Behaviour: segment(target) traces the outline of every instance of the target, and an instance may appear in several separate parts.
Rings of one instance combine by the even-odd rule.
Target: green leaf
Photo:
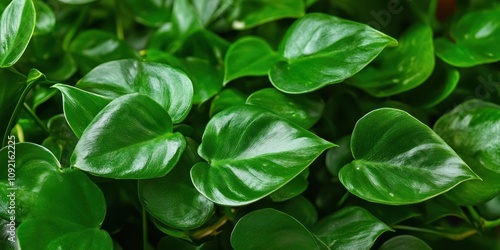
[[[330,84],[341,82],[357,73],[376,57],[386,46],[394,46],[398,44],[396,40],[364,24],[358,23],[333,16],[317,13],[313,13],[298,19],[288,30],[280,45],[279,54],[286,59],[274,65],[269,74],[270,79],[273,85],[280,90],[287,93],[304,93],[313,91]]]
[[[465,182],[456,187],[446,194],[449,199],[458,204],[463,205],[475,205],[487,201],[500,193],[500,106],[495,104],[475,99],[464,102],[450,112],[441,117],[435,124],[434,129],[468,164],[482,179],[482,181],[476,180]]]
[[[87,127],[98,113],[108,104],[113,100],[111,98],[89,92],[69,85],[61,84],[56,84],[52,86],[62,92],[63,100],[63,108],[65,117],[69,125],[77,137],[80,138]]]
[[[96,1],[98,0],[57,0],[63,3],[70,4],[78,5],[83,4],[91,3]]]
[[[122,59],[136,59],[137,55],[128,44],[121,40],[111,33],[98,30],[86,30],[78,35],[73,41],[69,47],[69,51],[71,55],[77,63],[82,74],[86,74],[98,65],[111,61]]]
[[[464,181],[478,178],[454,151],[436,134],[428,127],[404,111],[390,108],[382,108],[370,112],[360,119],[355,126],[351,140],[351,149],[355,160],[341,169],[339,173],[340,181],[350,192],[359,197],[372,202],[395,205],[418,203],[444,193]]]
[[[325,150],[335,145],[320,138],[308,131],[264,109],[253,106],[245,105],[225,109],[214,116],[207,125],[197,153],[209,163],[198,163],[191,169],[191,178],[196,188],[206,197],[216,203],[231,206],[237,206],[251,203],[268,195],[283,186],[307,168],[309,164]],[[226,181],[221,182],[221,178]]]
[[[254,211],[246,215],[239,220],[235,226],[231,235],[231,246],[236,250],[279,249],[295,250],[312,249],[319,249],[314,236],[299,222],[291,216],[273,209],[267,208]]]
[[[500,37],[500,8],[492,9],[469,12],[464,15],[460,19],[452,28],[448,36],[436,39],[434,44],[436,53],[439,58],[451,65],[457,67],[470,67],[483,64],[500,61],[500,52],[490,44],[495,44]]]
[[[320,119],[325,106],[322,98],[318,94],[298,95],[293,95],[285,94],[273,88],[266,88],[255,92],[248,97],[246,103],[247,104],[258,106],[267,109],[280,116],[291,121],[300,126],[306,129],[311,127]]]
[[[232,80],[245,76],[261,76],[266,75],[273,66],[276,63],[281,59],[277,52],[274,51],[266,41],[258,37],[246,36],[233,43],[229,48],[226,54],[225,61],[225,69],[224,84],[226,84]]]
[[[97,115],[88,126],[77,144],[71,159],[72,164],[77,168],[98,176],[120,179],[145,179],[165,176],[177,163],[185,147],[184,137],[179,133],[172,133],[172,123],[166,111],[157,103],[146,96],[139,94],[130,94],[115,99],[102,110]],[[115,136],[118,131],[121,136]]]
[[[127,9],[138,22],[151,26],[158,26],[169,21],[171,14],[171,9],[174,2],[173,0],[144,0],[140,1],[132,0],[127,0],[123,1],[118,2],[127,7]]]
[[[283,202],[273,202],[270,204],[266,205],[266,207],[273,208],[280,211],[285,213],[293,217],[307,228],[309,228],[317,222],[318,218],[318,213],[315,206],[307,199],[303,195],[299,195]]]
[[[139,180],[138,187],[139,199],[144,208],[154,217],[162,223],[173,228],[187,230],[196,228],[202,226],[213,215],[215,207],[213,203],[200,194],[194,187],[190,179],[189,171],[194,163],[202,161],[196,153],[197,144],[193,140],[188,140],[187,147],[180,159],[179,162],[171,172],[162,178],[143,180]]]
[[[73,132],[67,123],[64,116],[62,114],[52,117],[48,122],[49,136],[41,144],[48,149],[58,158],[60,163],[64,166],[70,166],[70,158],[78,140],[78,139]]]
[[[296,18],[304,15],[305,7],[303,0],[275,0],[271,1],[259,0],[240,0],[242,1],[237,1],[232,10],[231,16],[235,16],[232,22],[232,28],[238,30],[247,29],[272,21],[284,18]]]
[[[113,98],[132,93],[139,93],[148,96],[157,102],[167,110],[174,123],[180,123],[188,114],[192,104],[193,88],[191,81],[183,72],[164,64],[125,59],[102,64],[92,70],[79,81],[75,87],[108,97]]]
[[[16,219],[20,224],[17,231],[20,244],[23,249],[52,249],[56,248],[65,249],[108,249],[112,248],[112,242],[107,232],[99,229],[105,217],[106,206],[103,194],[100,190],[84,173],[72,168],[61,168],[56,158],[46,149],[38,145],[30,143],[20,143],[13,146],[4,148],[0,151],[1,161],[7,162],[9,151],[15,151],[15,180],[13,184],[7,178],[7,168],[2,168],[2,175],[0,183],[2,196],[16,192]],[[13,186],[17,187],[15,191],[7,189]],[[47,217],[50,213],[58,216]],[[1,207],[9,207],[6,203]],[[32,242],[36,242],[36,246]]]
[[[432,248],[424,241],[414,236],[410,235],[399,235],[390,239],[385,242],[380,246],[379,250],[432,250]]]
[[[210,108],[210,112],[209,113],[210,117],[214,116],[217,113],[227,108],[244,104],[247,98],[244,94],[237,90],[232,88],[226,88],[213,98]]]
[[[455,89],[460,79],[460,72],[455,68],[448,65],[440,60],[438,60],[432,74],[424,83],[409,91],[398,95],[398,98],[404,100],[408,104],[413,107],[430,108],[435,106],[447,98]]]
[[[407,91],[416,87],[423,83],[431,74],[434,68],[433,32],[429,26],[421,24],[417,24],[408,28],[399,39],[399,46],[395,48],[389,48],[385,50],[370,64],[349,80],[351,84],[362,89],[372,95],[378,97],[384,97],[393,95]]]
[[[198,104],[203,103],[211,98],[215,95],[221,90],[222,86],[223,78],[223,74],[222,70],[214,66],[210,61],[193,57],[189,57],[184,60],[180,60],[181,65],[181,69],[189,76],[192,82],[193,86],[193,104]]]
[[[374,243],[377,238],[384,232],[393,230],[364,209],[360,207],[346,207],[320,220],[311,230],[325,245],[332,249],[369,249]]]
[[[276,202],[280,202],[288,200],[297,196],[303,193],[307,188],[309,183],[307,179],[309,175],[309,170],[308,168],[302,172],[297,176],[294,178],[289,182],[277,190],[270,194],[270,197],[272,201]]]
[[[38,35],[45,34],[52,32],[54,30],[56,22],[56,18],[54,13],[53,11],[47,4],[40,0],[35,0],[34,4],[36,11],[36,23],[33,36],[34,35]]]
[[[353,159],[350,147],[350,143],[351,137],[350,135],[343,137],[337,141],[339,147],[328,149],[326,155],[326,166],[330,174],[334,176],[338,176],[340,169],[345,165],[351,162]]]
[[[12,117],[12,116],[20,98],[22,97],[24,91],[27,86],[26,77],[23,76],[10,71],[6,69],[0,69],[0,116],[2,120],[0,124],[0,134],[2,137],[2,146],[6,141],[6,137],[10,132],[11,127],[9,127],[9,120],[13,119],[17,119],[17,117]]]
[[[36,17],[35,8],[32,0],[13,0],[2,13],[0,20],[0,68],[10,67],[17,62],[24,52],[34,31],[36,22]]]

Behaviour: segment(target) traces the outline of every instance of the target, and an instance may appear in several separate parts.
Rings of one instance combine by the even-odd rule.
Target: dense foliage
[[[0,178],[0,249],[403,249],[500,249],[500,1],[480,0],[361,0],[47,0],[0,0],[0,132],[2,139]]]

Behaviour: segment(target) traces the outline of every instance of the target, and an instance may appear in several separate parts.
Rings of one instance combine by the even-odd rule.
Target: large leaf
[[[398,47],[384,50],[377,59],[349,80],[350,83],[374,96],[381,97],[389,96],[407,91],[418,86],[422,83],[430,76],[434,68],[433,32],[430,26],[420,24],[416,24],[407,29],[400,38]]]
[[[287,93],[301,93],[310,92],[330,84],[341,82],[357,73],[376,57],[386,46],[394,46],[398,44],[396,40],[364,24],[358,23],[333,16],[317,13],[306,15],[295,22],[289,29],[280,46],[279,53],[286,60],[276,63],[269,73],[271,83],[280,90]]]
[[[319,95],[315,94],[303,95],[293,95],[285,94],[273,88],[266,88],[255,92],[248,97],[246,103],[252,105],[260,106],[273,112],[278,115],[291,121],[302,127],[307,129],[313,126],[321,117],[324,107],[324,102]]]
[[[500,193],[500,106],[495,104],[475,99],[463,103],[450,112],[441,117],[435,124],[434,129],[468,164],[482,179],[465,182],[456,187],[446,194],[448,198],[458,204],[465,205],[475,205],[487,201]]]
[[[225,61],[225,69],[224,84],[226,84],[230,81],[245,76],[257,76],[266,75],[273,65],[280,60],[280,56],[270,46],[265,40],[257,37],[247,36],[233,43],[229,48],[226,54]]]
[[[188,114],[192,104],[193,92],[193,87],[191,81],[183,72],[164,64],[147,62],[125,59],[102,64],[95,68],[86,75],[77,83],[77,87],[94,93],[113,98],[123,95],[133,93],[140,93],[148,96],[157,102],[167,110],[174,123],[180,123]]]
[[[94,118],[106,105],[110,103],[112,99],[107,97],[103,96],[79,89],[69,85],[61,84],[56,84],[52,86],[62,92],[63,100],[63,109],[66,120],[77,137],[81,137],[84,131]]]
[[[9,189],[13,187],[7,179],[7,168],[1,168],[2,175],[0,183],[2,196],[15,192],[16,202],[16,221],[20,223],[17,231],[20,244],[23,249],[111,249],[112,241],[107,232],[99,229],[104,219],[106,209],[104,197],[99,188],[84,174],[78,170],[71,168],[62,168],[57,160],[47,149],[32,143],[21,143],[15,145],[15,149],[7,146],[0,151],[0,157],[3,162],[7,162],[8,151],[14,151],[16,156],[15,190]],[[53,217],[47,217],[48,214],[58,215]],[[1,207],[9,207],[5,202]]]
[[[137,58],[136,54],[128,44],[120,40],[111,33],[98,30],[86,30],[78,35],[72,42],[69,48],[70,53],[78,65],[80,70],[84,75],[97,66],[103,63],[115,60],[131,58],[132,59]]]
[[[233,6],[231,15],[234,19],[231,26],[235,29],[248,29],[264,23],[288,17],[299,17],[304,15],[304,10],[305,8],[303,0],[275,0],[271,1],[261,0],[240,0]]]
[[[250,213],[241,218],[237,223],[231,235],[231,246],[237,250],[277,249],[289,250],[319,249],[314,236],[299,222],[291,216],[273,209],[267,208],[265,209],[257,210]]]
[[[143,179],[161,177],[167,174],[176,164],[185,147],[184,137],[179,133],[172,133],[172,123],[166,111],[157,103],[146,96],[138,94],[130,94],[115,99],[102,110],[97,115],[88,126],[77,144],[71,159],[72,164],[77,168],[99,176],[121,179]]]
[[[316,158],[326,149],[335,145],[320,138],[308,131],[264,109],[253,106],[245,105],[225,109],[214,116],[207,125],[198,152],[209,163],[198,163],[191,169],[191,178],[196,188],[209,199],[219,204],[234,206],[243,205],[256,201],[270,194],[284,185],[300,173]],[[224,182],[219,181],[224,178]]]
[[[435,40],[435,45],[436,55],[448,64],[458,67],[470,67],[482,64],[495,62],[500,60],[500,51],[496,47],[491,45],[496,43],[500,37],[500,9],[495,9],[483,10],[467,13],[453,26],[448,37],[439,38]]]
[[[381,108],[367,114],[359,120],[355,126],[351,140],[351,149],[355,160],[341,169],[339,173],[340,181],[350,192],[366,200],[379,203],[396,205],[416,203],[432,198],[449,190],[464,181],[478,178],[456,153],[436,134],[428,127],[404,111],[390,108]]]
[[[32,0],[13,0],[2,13],[0,20],[0,68],[10,67],[17,62],[24,52],[35,29],[36,17],[35,7]]]
[[[143,180],[139,180],[138,185],[139,198],[144,208],[153,216],[162,223],[168,226],[179,229],[187,230],[196,228],[201,226],[211,217],[214,212],[215,207],[213,203],[200,194],[194,187],[190,179],[189,171],[192,165],[201,160],[196,152],[197,145],[193,140],[188,140],[187,147],[175,168],[168,174],[162,178]]]
[[[391,228],[375,217],[366,210],[360,207],[346,207],[322,219],[311,230],[327,246],[332,249],[368,249],[373,245],[375,241],[383,232],[392,231]]]

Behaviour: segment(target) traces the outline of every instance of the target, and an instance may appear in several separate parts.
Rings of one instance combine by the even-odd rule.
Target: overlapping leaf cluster
[[[216,0],[113,1],[109,0],[0,0],[0,106],[2,147],[15,135],[16,182],[7,179],[9,169],[2,163],[0,180],[1,194],[4,199],[16,186],[16,241],[10,241],[7,229],[1,232],[1,249],[328,249],[397,249],[410,246],[417,249],[448,247],[461,239],[460,246],[489,248],[500,245],[494,228],[500,226],[500,54],[496,46],[500,36],[500,1],[430,1]],[[7,209],[9,200],[1,199],[0,221],[5,229],[13,213]],[[11,159],[8,146],[0,150],[1,162]]]

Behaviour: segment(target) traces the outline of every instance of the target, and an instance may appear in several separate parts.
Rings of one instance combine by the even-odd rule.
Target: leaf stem
[[[484,228],[482,228],[483,224],[483,219],[481,217],[474,208],[475,207],[469,206],[466,207],[472,219],[472,224],[481,230]]]
[[[118,0],[114,0],[115,4],[116,12],[115,16],[116,24],[116,34],[118,39],[123,40],[124,38],[124,34],[123,23],[122,14],[120,6],[120,1]]]
[[[439,231],[430,229],[414,227],[410,226],[400,225],[395,225],[394,224],[393,229],[406,230],[410,231],[428,233],[437,235],[448,238],[448,239],[457,240],[462,240],[479,232],[477,229],[471,229],[461,233],[452,233]]]
[[[341,198],[337,204],[337,208],[340,208],[345,202],[349,197],[350,196],[350,192],[346,191],[346,192]]]
[[[216,235],[221,232],[218,231],[218,229],[224,225],[230,218],[226,215],[220,217],[215,223],[207,227],[196,231],[192,234],[192,238],[196,240],[199,240],[205,237],[212,235]]]
[[[483,228],[491,228],[500,227],[500,218],[492,221],[484,220],[483,218],[482,222]]]
[[[24,109],[34,120],[46,133],[50,133],[48,128],[45,124],[36,114],[29,106],[25,101],[24,103]]]

